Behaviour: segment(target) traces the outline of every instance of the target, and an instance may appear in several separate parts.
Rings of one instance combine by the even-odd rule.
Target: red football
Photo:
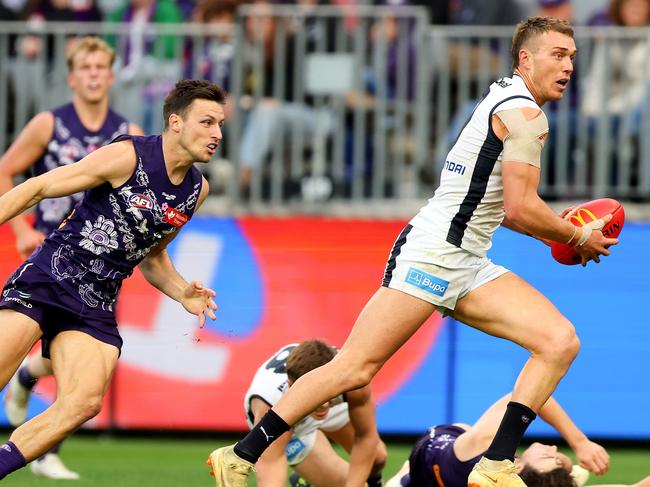
[[[608,198],[603,198],[587,202],[576,207],[565,217],[575,225],[580,226],[605,216],[611,213],[613,218],[610,221],[602,230],[603,235],[610,238],[617,238],[623,227],[625,219],[625,214],[623,206],[616,200]],[[580,263],[581,259],[572,246],[562,243],[553,242],[551,246],[551,252],[554,259],[562,264],[571,265],[575,265]]]

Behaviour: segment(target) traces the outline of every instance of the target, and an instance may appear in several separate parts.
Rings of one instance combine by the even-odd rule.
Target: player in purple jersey
[[[33,175],[39,175],[55,168],[73,163],[122,134],[142,135],[142,129],[109,109],[109,94],[113,81],[112,67],[115,56],[113,49],[100,38],[91,36],[77,39],[70,49],[67,57],[68,71],[68,84],[72,94],[72,102],[38,114],[29,122],[0,161],[0,196],[13,188],[13,178],[24,173],[31,168]],[[26,259],[51,231],[57,228],[82,197],[83,193],[43,200],[36,205],[34,227],[20,214],[9,223],[16,236],[16,246],[21,258]],[[4,398],[7,418],[14,427],[25,422],[29,397],[38,379],[52,374],[52,368],[49,360],[36,353],[27,358],[19,370],[12,378]],[[30,466],[35,474],[58,479],[79,479],[78,474],[65,467],[58,455],[58,446]]]
[[[496,402],[484,413],[474,425],[460,424],[434,426],[420,438],[412,450],[410,457],[398,474],[388,481],[386,487],[465,487],[470,473],[493,439],[510,397],[508,394]],[[556,446],[533,443],[515,460],[516,471],[528,487],[582,487],[587,481],[589,471],[599,475],[606,473],[609,467],[609,456],[603,447],[590,441],[552,396],[540,410],[540,416],[560,433],[575,454],[578,464],[573,466],[569,457],[558,451]]]
[[[194,163],[207,162],[213,157],[221,139],[226,93],[219,87],[206,81],[187,80],[178,82],[166,97],[163,109],[164,129],[162,135],[143,137],[126,135],[86,156],[79,162],[58,168],[24,182],[0,198],[0,225],[46,198],[53,198],[86,191],[83,199],[60,227],[49,235],[34,253],[19,267],[6,284],[0,300],[0,386],[4,386],[35,343],[41,339],[43,356],[51,358],[57,385],[56,401],[41,414],[21,425],[0,448],[0,479],[43,454],[100,411],[104,395],[118,358],[122,342],[116,324],[114,306],[122,282],[137,266],[152,285],[197,316],[201,327],[207,316],[215,320],[214,291],[197,281],[187,283],[174,268],[166,248],[208,195],[209,187]]]

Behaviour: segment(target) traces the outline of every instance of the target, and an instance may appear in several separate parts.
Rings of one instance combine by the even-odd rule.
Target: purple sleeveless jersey
[[[34,175],[38,176],[57,167],[67,165],[78,161],[101,146],[105,145],[118,136],[128,133],[129,123],[125,118],[110,110],[101,128],[97,132],[88,130],[81,122],[72,103],[68,103],[51,111],[54,117],[54,129],[45,153],[36,163],[33,167]],[[64,219],[82,198],[84,193],[74,195],[43,200],[36,205],[36,213],[35,228],[47,235],[57,228]]]
[[[49,343],[57,333],[66,330],[81,330],[100,340],[120,348],[122,343],[115,320],[114,305],[122,282],[161,240],[179,230],[191,217],[195,209],[202,186],[202,174],[193,166],[182,182],[176,186],[169,180],[163,156],[161,136],[127,136],[116,139],[133,141],[137,158],[135,171],[126,183],[115,189],[107,183],[87,191],[71,216],[57,229],[50,234],[44,242],[14,274],[4,287],[0,308],[11,308],[29,316],[39,323],[43,331],[43,356],[49,356]]]
[[[459,461],[454,454],[453,445],[455,441],[465,430],[457,426],[449,425],[443,425],[430,428],[426,434],[420,438],[412,450],[409,460],[410,473],[402,477],[400,482],[403,487],[466,487],[468,477],[473,467],[479,460],[479,456],[464,462]]]

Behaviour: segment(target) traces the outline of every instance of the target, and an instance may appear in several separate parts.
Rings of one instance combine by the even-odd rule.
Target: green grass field
[[[69,485],[73,487],[183,487],[213,486],[214,482],[208,473],[208,467],[203,463],[209,452],[221,445],[233,442],[221,439],[217,441],[175,438],[171,439],[76,436],[66,441],[61,454],[68,466],[80,472],[82,481],[55,481],[35,477],[27,468],[13,474],[3,481],[3,487],[40,487]],[[609,449],[612,459],[610,472],[605,476],[592,479],[588,484],[605,483],[633,483],[650,473],[650,449]],[[389,462],[385,472],[385,480],[393,475],[408,455],[411,446],[407,444],[390,443],[389,448]],[[251,480],[250,486],[257,485]]]

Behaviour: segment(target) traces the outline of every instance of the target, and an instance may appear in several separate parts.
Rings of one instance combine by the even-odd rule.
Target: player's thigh
[[[395,289],[381,287],[371,298],[361,312],[341,350],[337,355],[337,359],[347,356],[348,360],[357,360],[382,364],[400,348],[418,329],[431,315],[436,309],[433,304]]]
[[[4,387],[15,372],[22,361],[41,336],[42,332],[38,323],[33,319],[26,315],[11,309],[0,309],[0,388]]]
[[[316,432],[316,440],[312,449],[305,459],[297,465],[293,466],[294,470],[313,487],[343,487],[348,473],[349,466],[347,462],[337,454],[328,440],[320,430]]]
[[[575,333],[572,325],[547,298],[525,281],[513,273],[509,272],[476,288],[459,300],[453,314],[456,319],[489,334],[510,340],[532,351],[548,340],[571,336]]]
[[[72,394],[94,397],[103,397],[112,376],[118,357],[118,349],[114,346],[103,342],[83,332],[74,330],[67,330],[56,335],[50,346],[51,361],[57,384],[57,396],[62,397]]]

